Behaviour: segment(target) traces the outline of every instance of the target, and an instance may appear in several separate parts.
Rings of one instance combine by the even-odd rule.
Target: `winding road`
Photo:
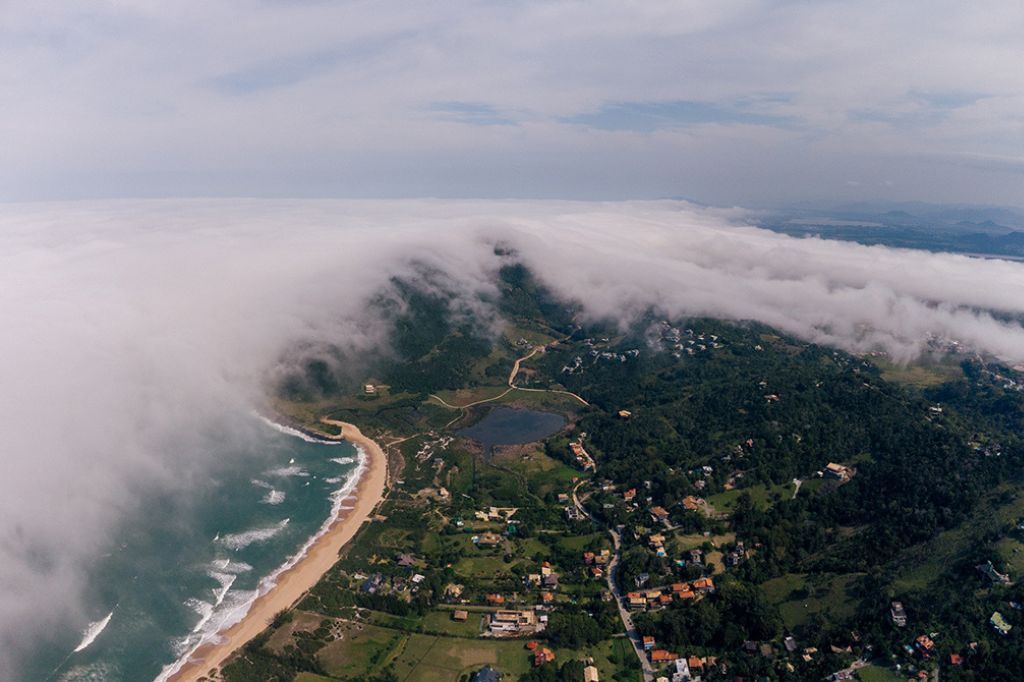
[[[520,370],[521,363],[532,357],[537,353],[561,342],[561,340],[556,340],[546,345],[534,346],[528,354],[515,360],[507,380],[508,389],[493,397],[475,401],[464,405],[452,405],[436,394],[430,394],[430,397],[435,399],[442,405],[451,409],[458,409],[463,410],[478,405],[499,400],[512,391],[517,391],[552,393],[566,395],[575,399],[585,406],[590,404],[583,398],[574,392],[552,389],[543,389],[527,388],[516,386],[514,382],[516,377]]]
[[[625,605],[624,595],[615,578],[620,557],[621,535],[615,530],[608,527],[613,543],[614,553],[607,567],[606,576],[608,587],[616,603],[625,632],[632,644],[642,668],[644,682],[652,682],[654,678],[654,671],[643,649],[642,638],[632,622],[631,616]],[[600,525],[581,503],[578,496],[578,490],[586,480],[581,480],[572,488],[572,500],[578,511],[596,524]]]

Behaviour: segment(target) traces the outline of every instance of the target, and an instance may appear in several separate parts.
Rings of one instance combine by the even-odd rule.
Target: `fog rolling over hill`
[[[641,313],[756,320],[806,339],[855,351],[884,350],[900,361],[912,360],[932,337],[959,341],[965,347],[1014,363],[1024,361],[1024,329],[1013,320],[1024,314],[1024,264],[786,236],[750,226],[743,210],[701,209],[687,203],[469,202],[218,201],[212,200],[9,205],[0,209],[0,313],[7,322],[0,336],[1,424],[5,493],[0,504],[0,679],[18,679],[19,663],[42,633],[60,627],[86,628],[91,619],[83,602],[85,570],[111,548],[112,533],[158,493],[187,497],[195,482],[207,475],[220,445],[257,439],[254,429],[226,424],[265,405],[268,389],[299,359],[319,356],[321,348],[340,347],[355,376],[364,353],[386,353],[387,319],[372,302],[388,298],[397,277],[415,286],[443,289],[472,323],[495,333],[503,323],[492,306],[498,267],[518,259],[563,299],[580,302],[582,319],[612,318],[625,327]]]

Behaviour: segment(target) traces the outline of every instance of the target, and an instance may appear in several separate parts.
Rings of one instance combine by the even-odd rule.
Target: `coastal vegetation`
[[[868,680],[940,671],[946,680],[1011,679],[1023,666],[1024,587],[1016,584],[1024,550],[1024,393],[1019,372],[983,358],[947,355],[918,369],[803,342],[759,324],[702,319],[669,320],[650,312],[628,326],[582,320],[573,304],[558,301],[521,266],[510,262],[497,273],[498,300],[485,301],[506,320],[499,336],[487,330],[441,288],[396,284],[394,297],[382,303],[393,328],[389,354],[356,380],[315,362],[283,382],[279,410],[315,430],[322,415],[358,424],[388,450],[389,494],[332,568],[293,610],[241,650],[223,671],[224,679],[466,680],[484,666],[530,681],[583,680],[583,667],[593,665],[602,680],[632,681],[673,674],[677,658],[707,679],[817,680],[844,670]],[[495,446],[492,457],[458,431],[481,420],[495,404],[561,414],[566,427],[541,442]],[[636,637],[652,637],[653,647],[637,656],[617,602],[631,608]],[[508,630],[493,627],[500,612],[523,614]],[[1003,635],[990,623],[996,611],[1012,628]]]

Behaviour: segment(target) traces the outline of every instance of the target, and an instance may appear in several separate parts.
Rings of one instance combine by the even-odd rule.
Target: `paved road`
[[[644,651],[641,636],[634,626],[630,614],[625,605],[624,596],[615,578],[620,556],[621,539],[620,535],[616,530],[608,528],[613,541],[614,552],[606,571],[606,578],[609,589],[616,603],[625,632],[632,642],[634,650],[640,662],[643,673],[644,682],[652,682],[654,678],[654,671]],[[581,481],[574,486],[572,493],[573,503],[582,514],[596,522],[583,506],[578,497],[578,490],[584,481]]]

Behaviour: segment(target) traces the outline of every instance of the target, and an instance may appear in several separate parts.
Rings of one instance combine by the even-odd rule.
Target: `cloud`
[[[7,131],[0,167],[0,199],[206,195],[286,196],[490,196],[607,198],[689,196],[717,204],[775,203],[797,199],[895,198],[1020,204],[1019,176],[1010,169],[929,163],[923,156],[1024,157],[1020,114],[1024,72],[1007,66],[1024,62],[1020,36],[1024,11],[1010,0],[987,3],[985,13],[959,3],[861,1],[772,3],[759,0],[624,3],[611,2],[289,3],[274,2],[206,3],[197,8],[143,1],[109,4],[78,1],[20,3],[6,11],[0,33],[0,85],[7,97],[0,111],[0,130]],[[852,192],[843,180],[884,174],[898,183],[902,197],[875,183]]]
[[[793,125],[793,119],[754,111],[748,106],[724,106],[713,103],[696,101],[668,101],[664,102],[628,102],[604,105],[599,111],[579,114],[563,119],[566,123],[588,126],[604,130],[626,130],[644,132],[651,132],[658,129],[709,124],[720,124],[725,125],[742,124],[784,127]]]
[[[191,200],[8,205],[0,209],[0,315],[7,322],[0,338],[0,427],[5,487],[0,506],[0,677],[10,680],[18,657],[46,630],[82,624],[83,567],[104,550],[119,522],[132,517],[153,491],[186,493],[210,469],[214,435],[244,442],[254,434],[241,429],[220,433],[229,416],[246,412],[265,400],[266,380],[277,372],[289,349],[337,343],[354,351],[381,346],[384,330],[364,306],[396,276],[434,268],[439,283],[479,309],[479,293],[492,290],[496,241],[512,245],[553,289],[584,304],[588,316],[628,321],[652,306],[671,316],[701,315],[759,320],[807,339],[858,351],[884,348],[903,360],[913,357],[929,334],[952,338],[1011,361],[1024,361],[1024,329],[987,313],[1024,314],[1024,264],[810,239],[795,239],[743,225],[747,212],[703,209],[677,202],[636,203],[383,201],[239,201]]]

